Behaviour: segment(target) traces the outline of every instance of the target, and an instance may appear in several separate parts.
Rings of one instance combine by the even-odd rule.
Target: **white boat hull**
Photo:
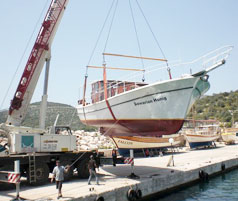
[[[238,142],[238,136],[237,138],[236,133],[225,133],[221,134],[222,139],[225,143],[230,144],[232,144],[236,142],[237,140]]]
[[[195,135],[186,134],[185,136],[186,140],[190,143],[201,142],[211,142],[216,140],[220,137],[217,135],[211,135],[213,136],[207,135],[199,135],[193,134]]]
[[[185,137],[191,149],[194,148],[209,146],[214,146],[216,145],[212,142],[214,142],[220,137],[217,135],[207,135],[191,134],[184,134]]]
[[[84,106],[80,104],[77,108],[78,114],[80,119],[84,124],[92,126],[99,127],[101,132],[105,135],[112,136],[149,136],[158,137],[163,135],[174,134],[180,130],[184,122],[186,116],[194,102],[209,89],[209,83],[199,77],[188,76],[188,77],[155,83],[134,89],[108,98],[109,108],[105,100]]]

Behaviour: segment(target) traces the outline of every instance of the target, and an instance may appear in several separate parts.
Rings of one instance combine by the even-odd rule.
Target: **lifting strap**
[[[113,112],[109,103],[107,99],[108,97],[107,90],[107,86],[106,71],[106,65],[104,62],[103,67],[104,65],[103,72],[103,76],[104,90],[104,98],[106,102],[108,108],[114,120],[117,121],[117,120]]]

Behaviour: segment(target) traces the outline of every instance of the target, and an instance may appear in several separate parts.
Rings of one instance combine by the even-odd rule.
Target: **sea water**
[[[238,201],[238,169],[236,169],[224,174],[211,178],[210,178],[208,182],[201,182],[197,184],[174,192],[168,195],[158,198],[150,199],[150,201],[234,201]]]

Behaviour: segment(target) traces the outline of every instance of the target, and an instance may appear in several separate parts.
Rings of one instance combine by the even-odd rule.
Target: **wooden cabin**
[[[119,81],[116,80],[107,80],[107,92],[108,98],[124,92],[127,91],[143,86],[147,85],[146,83],[140,82]],[[95,103],[104,100],[104,85],[103,80],[101,80],[93,83],[92,84],[92,88],[91,97],[92,103]]]

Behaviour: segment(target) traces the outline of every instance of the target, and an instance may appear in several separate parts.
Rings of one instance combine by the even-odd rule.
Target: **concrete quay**
[[[177,188],[182,185],[189,184],[199,179],[199,171],[203,171],[211,175],[217,174],[221,172],[238,166],[238,145],[225,146],[227,145],[217,143],[217,148],[186,151],[181,151],[174,154],[174,166],[170,167],[166,167],[171,156],[170,154],[166,155],[162,157],[138,158],[135,159],[134,173],[140,177],[139,179],[130,179],[126,177],[131,173],[131,165],[105,166],[99,169],[99,177],[100,185],[94,185],[96,180],[93,180],[92,185],[87,185],[87,180],[74,180],[64,183],[62,191],[64,197],[59,200],[90,201],[95,201],[98,197],[103,197],[105,201],[127,201],[127,193],[130,188],[134,189],[139,188],[141,191],[145,201],[148,196],[153,194]],[[20,196],[25,199],[30,200],[44,201],[47,200],[57,200],[57,191],[54,184],[49,184],[38,187],[22,186],[21,189]],[[0,201],[11,200],[16,196],[15,190],[9,190],[7,191],[0,191]],[[91,192],[89,188],[95,188]]]

